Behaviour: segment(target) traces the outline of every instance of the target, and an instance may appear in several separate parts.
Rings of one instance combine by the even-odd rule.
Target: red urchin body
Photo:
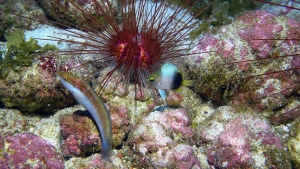
[[[198,22],[193,21],[201,12],[195,13],[191,15],[189,10],[193,4],[190,0],[181,0],[178,6],[164,0],[159,2],[128,0],[121,1],[118,8],[114,7],[110,0],[90,0],[87,4],[91,10],[87,10],[84,6],[72,1],[67,2],[67,4],[60,1],[54,1],[54,5],[72,15],[83,24],[80,25],[68,23],[61,24],[64,26],[74,26],[81,31],[68,30],[71,36],[84,40],[85,41],[68,40],[52,37],[54,40],[68,43],[84,45],[88,49],[80,50],[65,51],[66,55],[75,54],[96,54],[98,58],[90,62],[96,61],[101,64],[96,66],[99,68],[95,73],[109,67],[109,72],[105,74],[100,83],[101,89],[105,86],[116,71],[120,72],[123,77],[119,78],[118,83],[121,82],[128,85],[131,79],[139,89],[147,86],[147,78],[150,73],[159,70],[163,63],[168,62],[179,62],[181,56],[187,55],[186,49],[189,32]],[[95,12],[100,16],[95,16]]]

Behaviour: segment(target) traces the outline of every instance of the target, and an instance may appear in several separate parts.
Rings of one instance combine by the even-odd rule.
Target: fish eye
[[[64,80],[67,81],[68,81],[68,78],[67,77],[63,77]]]
[[[154,78],[150,78],[150,82],[154,82]]]

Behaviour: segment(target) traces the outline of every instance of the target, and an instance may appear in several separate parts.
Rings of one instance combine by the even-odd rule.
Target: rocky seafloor
[[[115,86],[118,80],[118,74],[114,75],[102,92],[102,97],[111,115],[112,121],[112,145],[115,156],[110,161],[103,160],[100,155],[101,139],[93,119],[81,105],[77,105],[71,94],[62,85],[54,73],[58,70],[66,70],[81,63],[80,56],[71,57],[62,57],[55,53],[42,54],[28,64],[12,64],[16,62],[24,62],[11,57],[11,60],[1,63],[0,96],[3,106],[0,110],[0,169],[17,168],[84,168],[88,169],[93,168],[203,168],[279,168],[300,168],[300,129],[299,86],[300,21],[288,12],[299,14],[299,10],[288,10],[280,8],[273,14],[263,8],[240,13],[230,24],[212,28],[200,35],[193,44],[188,56],[184,58],[181,67],[188,70],[188,78],[199,80],[193,88],[183,87],[181,92],[169,91],[166,101],[170,107],[157,107],[164,103],[158,96],[153,98],[151,90],[145,89],[142,94],[138,93],[136,102],[134,85],[125,86],[121,84]],[[37,24],[30,30],[16,36],[25,35],[24,39],[17,42],[28,56],[32,53],[29,49],[34,42],[30,42],[30,37],[44,38],[42,34],[57,34],[59,29]],[[30,9],[22,9],[32,11],[31,16],[40,16],[40,7],[32,2]],[[81,66],[72,71],[80,75],[90,72],[91,67]],[[70,46],[58,43],[59,49],[64,50]],[[35,50],[45,50],[40,46],[33,45]],[[1,42],[1,50],[9,43]],[[20,56],[16,50],[11,56]],[[11,65],[7,70],[3,63]],[[4,30],[4,23],[0,30]]]

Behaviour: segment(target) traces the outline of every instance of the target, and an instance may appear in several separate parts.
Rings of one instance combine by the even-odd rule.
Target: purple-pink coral
[[[54,146],[50,144],[36,135],[32,133],[20,133],[15,135],[0,139],[0,147],[1,151],[0,158],[1,169],[15,168],[34,169],[46,168],[57,169],[63,169],[64,165],[62,156],[58,153]]]

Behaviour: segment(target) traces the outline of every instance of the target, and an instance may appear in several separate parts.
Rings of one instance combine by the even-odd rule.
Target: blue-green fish
[[[112,134],[112,125],[110,113],[108,111],[104,103],[103,102],[87,83],[76,76],[69,72],[57,72],[57,74],[59,78],[62,83],[72,94],[78,103],[82,105],[87,110],[88,110],[94,119],[101,134],[102,146],[101,152],[102,156],[104,159],[108,159],[112,154],[113,156],[111,144]]]

